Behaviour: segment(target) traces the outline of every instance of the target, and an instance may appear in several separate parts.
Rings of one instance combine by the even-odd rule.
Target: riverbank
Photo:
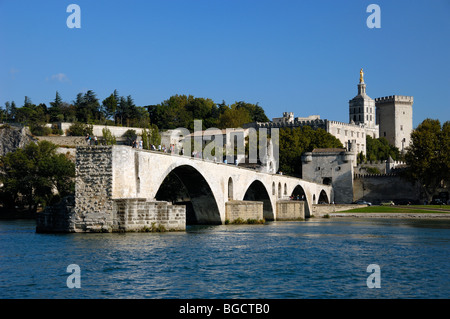
[[[363,213],[341,212],[336,213],[332,213],[326,214],[319,216],[315,216],[313,217],[331,218],[340,217],[375,218],[398,218],[421,219],[450,219],[450,214],[442,213]]]
[[[334,217],[348,217],[371,218],[403,218],[426,219],[450,219],[450,209],[440,207],[408,206],[369,206],[367,207],[363,207],[352,209],[331,212],[319,212],[313,216],[318,217],[330,218]]]

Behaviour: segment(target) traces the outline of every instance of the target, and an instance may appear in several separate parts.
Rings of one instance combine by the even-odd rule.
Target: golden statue
[[[360,83],[364,83],[363,75],[364,76],[363,68],[361,68],[360,73]]]

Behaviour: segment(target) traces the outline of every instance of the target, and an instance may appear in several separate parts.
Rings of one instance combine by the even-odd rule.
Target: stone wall
[[[295,220],[304,219],[305,217],[305,203],[306,202],[302,201],[281,200],[277,201],[277,209],[276,220],[280,221],[283,220]]]
[[[143,130],[142,128],[130,127],[111,126],[101,125],[92,125],[93,129],[93,136],[101,136],[103,135],[102,131],[105,127],[106,128],[110,130],[112,135],[117,137],[121,137],[128,130],[135,130],[138,135],[141,135]],[[65,136],[70,127],[73,123],[61,122],[63,123],[57,123],[58,128],[60,128],[63,132]],[[51,127],[53,125],[51,124],[47,124],[47,126]]]
[[[238,219],[247,220],[249,219],[254,220],[263,220],[263,202],[253,201],[229,201],[225,203],[225,219],[232,223],[234,221]]]
[[[150,201],[143,199],[132,198],[130,199],[120,199],[114,200],[116,206],[113,230],[116,231],[123,231],[127,232],[132,231],[171,231],[186,230],[186,210],[184,205],[173,205],[167,202]]]
[[[51,232],[76,232],[75,226],[75,222],[76,218],[74,196],[64,198],[61,202],[56,205],[52,206],[47,206],[42,212],[38,212],[36,216],[36,232],[42,232],[40,233]]]
[[[393,201],[399,203],[410,201],[416,201],[420,199],[420,189],[418,185],[413,184],[397,175],[393,174],[387,175],[366,175],[362,177],[358,177],[354,179],[354,183],[353,193],[354,201],[363,200],[370,202],[373,204],[379,204],[383,202]]]
[[[337,205],[329,204],[330,205],[322,204],[314,204],[312,209],[314,217],[321,217],[327,214],[342,211],[359,208],[367,207],[367,205],[349,204],[335,204]]]
[[[113,198],[113,146],[86,146],[77,148],[76,158],[75,197],[71,199],[65,199],[57,205],[45,208],[44,212],[38,214],[36,231],[41,232],[111,232],[134,231],[162,231],[185,230],[186,226],[186,211],[184,205],[172,205],[166,202],[158,202],[147,199],[133,198]]]
[[[112,199],[112,146],[99,146],[95,147],[78,147],[76,155],[76,171],[75,194],[75,210],[80,220],[76,223],[75,228],[81,231],[110,231],[113,223],[113,219],[114,205]]]
[[[354,153],[346,152],[345,149],[315,149],[311,152],[304,153],[302,157],[302,177],[303,179],[317,183],[331,184],[333,187],[333,198],[329,198],[329,202],[333,201],[340,204],[345,203],[351,203],[353,200],[353,179]]]

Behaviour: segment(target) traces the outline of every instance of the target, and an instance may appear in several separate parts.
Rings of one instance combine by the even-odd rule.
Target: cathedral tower
[[[364,82],[364,77],[363,68],[360,71],[360,81],[358,85],[358,95],[349,101],[349,123],[359,124],[363,124],[369,128],[374,128],[376,119],[375,116],[375,101],[369,97],[366,93],[366,85]]]

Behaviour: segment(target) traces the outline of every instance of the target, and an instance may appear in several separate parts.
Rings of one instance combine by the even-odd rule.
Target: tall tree
[[[407,176],[415,180],[421,185],[427,199],[430,200],[440,186],[450,186],[450,122],[446,121],[442,127],[439,120],[429,119],[425,119],[411,134],[411,143],[405,156],[405,160],[408,165]]]
[[[114,119],[117,109],[117,103],[118,105],[116,98],[114,94],[112,94],[101,102],[103,107],[102,109],[105,119]]]
[[[11,152],[0,158],[0,181],[4,184],[0,189],[0,199],[4,207],[20,207],[25,208],[35,213],[39,204],[44,206],[52,203],[62,197],[74,192],[74,184],[75,168],[74,163],[67,159],[65,155],[56,153],[57,146],[47,141],[42,141],[36,144],[32,143],[28,144],[25,148]]]
[[[279,167],[283,174],[291,175],[301,177],[302,171],[302,166],[301,157],[304,152],[309,152],[316,148],[343,148],[342,143],[334,136],[322,129],[313,130],[309,125],[304,127],[288,128],[281,128],[279,132]]]
[[[64,115],[62,114],[62,110],[61,110],[63,102],[61,97],[58,91],[56,91],[56,95],[54,101],[50,103],[51,106],[48,111],[50,116],[50,121],[58,121],[62,122],[64,119]]]
[[[242,126],[247,123],[252,122],[252,118],[250,112],[244,108],[240,108],[233,106],[230,108],[225,110],[219,117],[218,125],[220,129],[233,128],[238,128]]]
[[[78,121],[85,123],[93,123],[91,122],[103,123],[103,114],[100,109],[100,104],[95,94],[92,90],[88,90],[84,95],[81,93],[77,94],[77,98],[74,102],[77,112],[76,114]]]
[[[389,144],[388,140],[386,138],[382,137],[375,139],[368,135],[366,137],[366,156],[369,161],[384,161],[391,157],[395,160],[400,160],[400,153],[398,148]]]

